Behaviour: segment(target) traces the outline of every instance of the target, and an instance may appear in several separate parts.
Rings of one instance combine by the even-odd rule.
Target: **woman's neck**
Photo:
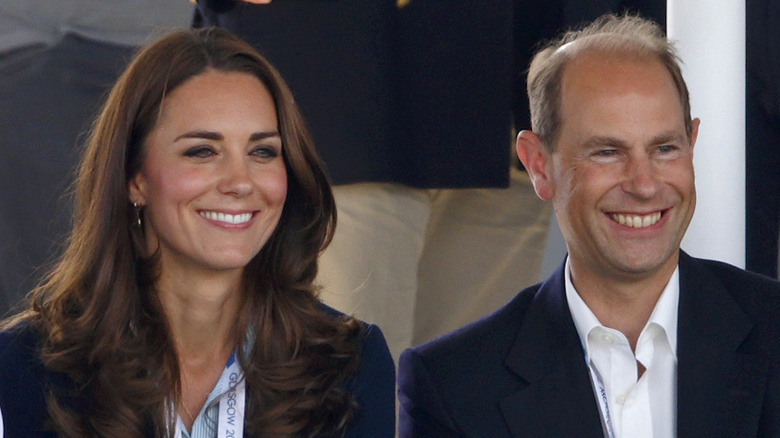
[[[240,287],[240,275],[188,275],[175,277],[169,276],[161,276],[157,289],[162,306],[165,312],[174,342],[179,356],[193,357],[209,355],[215,351],[232,350],[236,325],[239,318],[239,310],[242,299]]]
[[[159,298],[167,318],[180,369],[181,395],[181,406],[177,409],[187,429],[191,430],[195,418],[218,380],[231,353],[234,349],[242,299],[240,283],[240,276],[213,275],[161,276],[157,288]]]

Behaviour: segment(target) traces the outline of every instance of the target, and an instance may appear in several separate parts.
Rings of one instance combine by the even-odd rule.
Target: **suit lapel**
[[[600,418],[582,348],[566,302],[563,275],[563,265],[541,286],[527,312],[515,343],[506,360],[506,366],[528,384],[502,401],[501,408],[513,437],[566,436],[589,437],[603,437]]]
[[[697,436],[755,436],[768,365],[764,360],[737,352],[753,325],[725,289],[702,264],[681,252],[680,261],[680,299],[678,319],[678,437]]]
[[[680,298],[678,320],[678,355],[677,435],[681,437],[702,436],[755,436],[768,366],[766,360],[738,352],[753,324],[710,271],[694,259],[680,252]],[[542,285],[529,308],[515,343],[506,361],[507,367],[525,383],[520,390],[503,400],[501,408],[513,437],[556,436],[603,437],[600,418],[578,336],[566,303],[562,267]]]

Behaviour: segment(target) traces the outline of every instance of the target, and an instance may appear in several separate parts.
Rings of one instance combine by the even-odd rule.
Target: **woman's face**
[[[261,249],[277,226],[283,207],[287,190],[287,180],[274,102],[266,87],[255,77],[249,74],[209,70],[182,83],[165,97],[159,120],[144,142],[144,155],[141,169],[129,183],[130,201],[144,207],[143,222],[149,254],[159,250],[162,275],[207,271],[241,270]]]

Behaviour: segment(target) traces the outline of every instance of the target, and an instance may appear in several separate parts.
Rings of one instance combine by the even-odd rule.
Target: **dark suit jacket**
[[[404,352],[399,362],[400,437],[603,437],[599,414],[581,345],[565,297],[562,267],[543,284],[526,288],[502,309],[457,331]],[[677,423],[678,437],[780,437],[780,283],[718,262],[698,260],[681,253],[678,335],[678,378]]]

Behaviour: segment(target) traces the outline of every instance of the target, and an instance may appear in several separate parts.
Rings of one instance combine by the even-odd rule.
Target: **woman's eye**
[[[205,158],[214,154],[213,148],[202,146],[197,146],[199,147],[194,147],[187,150],[184,154],[187,157],[201,158]]]
[[[251,155],[260,158],[267,159],[276,158],[279,154],[276,148],[269,146],[263,146],[255,148],[251,151]]]

